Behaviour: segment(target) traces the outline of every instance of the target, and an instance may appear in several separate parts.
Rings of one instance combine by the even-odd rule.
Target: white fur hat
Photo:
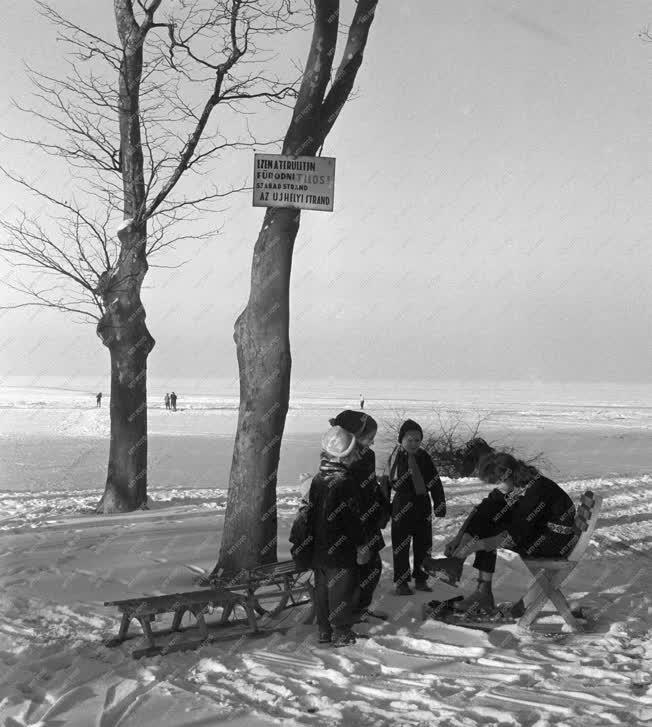
[[[356,440],[355,436],[340,426],[334,426],[327,431],[322,438],[322,450],[329,456],[340,460],[348,456],[354,449],[356,445]]]

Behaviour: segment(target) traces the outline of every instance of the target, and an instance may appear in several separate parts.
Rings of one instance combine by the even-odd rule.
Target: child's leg
[[[350,631],[353,625],[354,619],[353,611],[355,595],[358,587],[358,568],[327,568],[329,620],[335,634]]]
[[[455,610],[470,612],[479,611],[492,612],[495,608],[495,603],[492,590],[492,582],[493,572],[480,570],[478,576],[478,580],[476,588],[471,594],[461,601],[455,602],[453,606]]]
[[[392,518],[391,533],[393,556],[394,582],[398,585],[409,582],[411,576],[410,571],[409,552],[412,535],[412,530],[404,518],[393,516]]]
[[[429,556],[432,546],[432,526],[430,518],[424,518],[419,522],[414,534],[413,541],[414,564],[413,565],[413,576],[417,582],[423,583],[427,580],[428,575],[422,566],[425,558]]]
[[[360,594],[358,603],[356,607],[358,611],[365,611],[371,604],[374,592],[379,582],[382,570],[382,561],[378,552],[376,552],[369,562],[359,567],[359,590]]]
[[[332,630],[329,620],[328,578],[326,570],[322,568],[314,568],[314,577],[315,591],[314,595],[315,601],[315,615],[318,628],[320,634],[329,634]]]

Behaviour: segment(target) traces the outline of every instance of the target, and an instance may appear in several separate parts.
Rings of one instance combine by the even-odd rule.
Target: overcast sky
[[[652,44],[642,43],[637,34],[652,18],[649,1],[623,0],[472,1],[468,0],[380,0],[359,80],[359,96],[344,109],[322,152],[337,159],[334,213],[304,211],[293,263],[291,336],[296,377],[356,374],[355,378],[438,378],[646,381],[652,369],[650,337],[652,303],[650,229],[652,86]],[[150,357],[150,373],[156,376],[236,376],[237,368],[232,333],[234,320],[247,301],[252,250],[264,210],[251,208],[248,193],[219,215],[222,234],[200,244],[185,244],[162,262],[188,261],[180,270],[152,269],[144,293],[149,328],[158,343]],[[108,357],[91,325],[83,326],[53,312],[31,309],[2,313],[1,374],[94,374],[108,370]],[[31,2],[11,0],[5,12],[0,41],[2,92],[0,126],[15,132],[18,122],[9,97],[30,101],[22,59],[48,71],[62,68],[53,28],[35,15]],[[112,2],[53,1],[54,6],[83,23],[111,22]],[[47,162],[2,141],[1,160],[22,173],[54,174]],[[252,172],[253,154],[248,151],[221,172],[239,182]],[[21,196],[0,180],[1,205],[5,213]],[[291,50],[299,60],[307,40],[304,36]],[[281,136],[290,112],[274,118]],[[0,278],[8,274],[7,266],[0,262]]]

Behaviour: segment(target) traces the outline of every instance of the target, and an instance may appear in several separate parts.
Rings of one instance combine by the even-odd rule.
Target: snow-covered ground
[[[6,725],[51,725],[117,727],[156,725],[417,725],[640,725],[652,719],[652,640],[649,628],[652,477],[565,482],[573,496],[589,488],[605,495],[605,510],[586,557],[567,585],[567,594],[582,601],[595,618],[589,634],[564,634],[559,618],[547,615],[533,634],[505,625],[488,634],[420,619],[421,602],[456,591],[438,584],[434,592],[401,599],[391,594],[390,549],[384,551],[385,570],[376,605],[390,612],[391,620],[357,627],[367,637],[353,647],[337,650],[317,645],[313,626],[300,625],[299,614],[288,611],[277,623],[290,629],[254,639],[235,638],[194,651],[134,660],[129,654],[138,641],[130,641],[115,650],[102,647],[102,638],[117,630],[116,612],[101,605],[106,600],[142,594],[188,590],[194,583],[188,564],[212,568],[218,548],[223,502],[214,500],[214,492],[182,490],[157,500],[150,512],[99,518],[87,512],[95,500],[91,492],[27,494],[16,498],[2,524],[0,586],[0,712]],[[436,524],[434,546],[436,552],[486,486],[472,479],[446,484],[451,516]],[[527,572],[516,556],[501,555],[496,578],[497,598],[516,599],[528,581]],[[281,558],[298,492],[288,489],[279,493]],[[473,570],[467,567],[465,587],[469,585]]]
[[[390,613],[390,620],[357,626],[364,636],[355,646],[338,650],[317,646],[314,627],[301,625],[301,613],[288,611],[271,626],[285,628],[251,640],[238,634],[198,650],[135,660],[130,655],[139,638],[108,650],[101,641],[117,631],[117,612],[102,605],[105,600],[193,589],[195,575],[188,565],[211,569],[218,553],[237,404],[234,383],[213,395],[197,383],[178,386],[180,412],[165,412],[159,395],[169,387],[151,388],[149,511],[101,518],[93,514],[106,474],[108,399],[99,410],[94,407],[95,381],[84,387],[78,382],[15,382],[0,389],[0,725],[16,726],[117,727],[305,725],[544,726],[641,725],[652,720],[650,605],[652,530],[652,399],[649,388],[536,389],[538,385],[433,387],[406,382],[394,396],[388,383],[366,407],[382,423],[377,450],[381,464],[389,442],[386,423],[403,411],[428,426],[436,423],[435,409],[459,411],[468,422],[489,411],[496,436],[528,453],[543,451],[551,465],[549,473],[576,497],[588,488],[605,496],[604,512],[586,556],[564,589],[593,615],[588,633],[566,634],[559,618],[550,612],[531,634],[503,625],[488,634],[420,619],[423,601],[456,593],[453,588],[437,583],[434,592],[401,599],[392,594],[390,547],[382,552],[385,568],[375,604]],[[332,415],[345,406],[356,406],[360,384],[296,387],[283,444],[279,482],[279,558],[287,557],[288,528],[298,503],[297,475],[316,468],[320,435]],[[487,486],[472,479],[445,482],[450,515],[435,525],[433,551],[436,555]],[[516,600],[530,580],[518,556],[500,553],[495,589],[498,600]],[[472,586],[473,569],[466,567],[463,590]]]

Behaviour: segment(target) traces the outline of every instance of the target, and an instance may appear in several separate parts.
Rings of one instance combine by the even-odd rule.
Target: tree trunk
[[[123,347],[114,347],[111,351],[111,400],[110,404],[111,434],[107,479],[100,509],[102,513],[124,512],[147,507],[147,427],[146,382],[144,374],[146,370],[146,352],[141,349],[134,354]],[[141,371],[144,375],[138,380],[136,371]]]
[[[147,506],[147,411],[146,388],[147,358],[155,343],[146,326],[144,309],[140,299],[140,290],[147,268],[144,248],[146,237],[144,230],[136,228],[129,219],[118,232],[124,253],[118,266],[103,283],[98,291],[103,297],[105,312],[97,327],[97,333],[110,352],[111,362],[111,391],[110,406],[111,440],[105,492],[96,510],[105,514],[130,511]]]
[[[291,360],[289,336],[289,296],[292,253],[300,222],[300,212],[292,209],[268,207],[254,251],[252,266],[250,297],[246,308],[236,322],[235,335],[240,375],[240,406],[221,549],[213,574],[232,573],[276,560],[277,525],[276,508],[276,485],[281,442],[289,403]],[[339,24],[339,0],[317,0],[312,41],[293,115],[283,144],[283,153],[294,156],[315,154],[331,129],[350,93],[361,62],[377,0],[359,0],[349,32],[343,62],[327,96]]]
[[[100,280],[97,292],[102,296],[104,313],[97,327],[98,335],[111,353],[111,399],[110,404],[111,440],[105,492],[97,508],[98,513],[126,512],[147,506],[147,410],[146,390],[147,358],[154,345],[154,340],[146,327],[145,312],[140,296],[141,287],[147,270],[147,225],[143,218],[146,203],[139,103],[143,66],[143,46],[146,30],[135,22],[131,0],[114,0],[115,19],[122,50],[118,87],[118,118],[120,133],[120,163],[123,186],[123,211],[125,220],[117,233],[121,244],[118,261],[114,268]]]
[[[232,573],[277,559],[276,543],[277,535],[276,489],[281,441],[288,407],[291,363],[289,335],[289,284],[294,241],[299,228],[300,211],[288,209],[268,209],[254,251],[250,297],[246,308],[236,321],[234,337],[236,343],[240,378],[240,405],[237,431],[232,462],[223,538],[218,564],[213,572]]]

